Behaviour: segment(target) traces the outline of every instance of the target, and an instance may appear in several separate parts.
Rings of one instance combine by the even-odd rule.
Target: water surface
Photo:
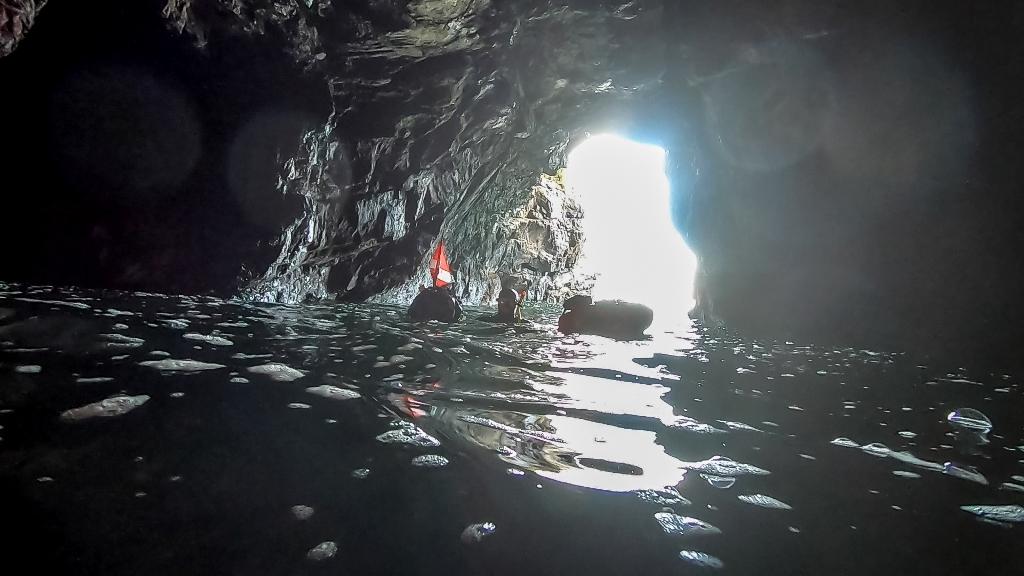
[[[4,497],[5,564],[78,574],[337,574],[650,574],[719,572],[741,574],[1024,574],[1020,520],[1014,508],[981,514],[964,506],[1024,505],[1024,438],[1021,391],[1016,375],[936,366],[897,353],[746,340],[685,325],[638,343],[556,333],[553,309],[528,308],[534,324],[512,328],[470,320],[454,326],[408,323],[399,308],[361,305],[261,305],[203,297],[174,297],[0,284],[0,488]],[[987,434],[973,411],[948,414],[962,408],[977,410],[992,423]]]

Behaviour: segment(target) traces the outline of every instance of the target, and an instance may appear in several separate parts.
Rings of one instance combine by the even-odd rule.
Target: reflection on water
[[[199,566],[209,573],[293,573],[326,569],[373,573],[648,573],[723,568],[740,573],[945,573],[953,553],[958,571],[1013,574],[1023,562],[1013,548],[1023,518],[1024,447],[1019,386],[1013,375],[939,366],[898,354],[746,340],[685,325],[634,343],[555,333],[556,310],[528,309],[533,324],[509,327],[468,320],[457,325],[409,324],[397,307],[340,305],[272,306],[214,299],[0,286],[0,486],[13,504],[6,518],[19,528],[11,549],[49,570],[80,573],[176,573]]]

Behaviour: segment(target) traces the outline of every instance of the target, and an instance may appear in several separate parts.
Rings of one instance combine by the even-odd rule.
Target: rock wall
[[[8,55],[14,51],[18,44],[28,33],[39,13],[46,4],[46,0],[0,0],[0,58]]]
[[[1023,6],[1018,3],[782,1],[720,0],[143,0],[114,7],[114,3],[50,5],[32,35],[42,38],[51,14],[69,14],[50,37],[53,48],[36,60],[19,57],[39,42],[24,42],[15,56],[0,59],[0,76],[20,88],[0,94],[22,136],[0,138],[4,158],[30,182],[6,199],[32,230],[0,230],[0,245],[25,246],[10,256],[38,279],[176,291],[220,290],[263,300],[405,298],[423,278],[427,254],[441,237],[447,241],[467,302],[487,301],[501,282],[530,282],[535,298],[556,297],[572,259],[572,228],[553,224],[558,211],[545,176],[565,167],[566,151],[590,133],[612,131],[666,148],[675,222],[700,260],[698,317],[772,335],[802,334],[844,341],[945,344],[953,350],[999,348],[1024,337],[1023,273],[1017,265],[1024,227],[1019,191],[1020,97],[1012,87],[1024,84]],[[54,72],[57,60],[76,74],[87,66],[74,60],[84,42],[132,60],[143,34],[117,20],[124,13],[171,31],[145,53],[174,78],[155,76],[152,103],[110,71],[93,76],[108,80],[85,102]],[[47,173],[68,164],[60,153],[48,164],[33,152],[75,142],[74,153],[92,150],[92,120],[106,122],[129,140],[116,151],[129,170],[106,166],[121,186],[99,199],[104,183],[84,168],[55,181]],[[240,170],[231,169],[235,135],[268,107],[301,110],[288,130],[270,130],[272,144]],[[0,1],[2,47],[8,52],[42,3]],[[130,176],[145,180],[133,155],[147,151],[176,184],[145,197]],[[194,167],[166,161],[175,139],[151,147],[154,136],[204,134]],[[51,73],[48,86],[69,104],[66,115],[55,114],[33,73]],[[78,132],[40,130],[27,111],[64,125],[84,115]],[[102,106],[108,92],[137,107],[138,122]],[[135,130],[148,118],[183,128],[191,117],[189,130]],[[196,94],[199,113],[168,105]],[[266,208],[255,215],[232,206],[250,200]],[[198,65],[202,74],[171,67],[176,60]],[[53,197],[36,192],[64,187],[72,193]],[[100,267],[87,262],[89,252],[100,253]]]
[[[560,176],[541,175],[533,186],[509,186],[511,193],[503,194],[500,202],[481,205],[470,203],[450,213],[438,237],[444,239],[456,277],[455,291],[466,305],[493,304],[500,289],[507,287],[517,290],[526,290],[531,300],[560,302],[568,293],[592,288],[593,279],[575,274],[575,266],[580,257],[584,240],[581,221],[583,214],[576,199],[567,191]],[[397,287],[386,290],[375,296],[373,300],[385,302],[404,302],[412,299],[422,285],[429,283],[430,250],[420,260],[413,277]]]
[[[246,35],[285,39],[283,48],[311,74],[322,76],[331,89],[334,111],[322,127],[306,135],[295,156],[284,164],[277,192],[302,199],[303,211],[274,242],[279,256],[264,270],[252,270],[241,293],[258,300],[289,301],[329,297],[358,300],[373,297],[409,300],[437,238],[445,238],[459,277],[461,297],[472,303],[492,298],[501,281],[529,284],[535,298],[558,298],[572,277],[579,244],[578,210],[554,179],[540,176],[563,168],[567,144],[582,134],[581,113],[602,102],[633,99],[658,77],[633,74],[621,85],[608,73],[629,62],[594,64],[609,55],[616,22],[644,28],[656,23],[656,10],[641,19],[636,8],[624,11],[622,2],[585,10],[543,2],[492,2],[484,0],[347,3],[343,8],[327,2],[306,3],[229,0],[199,4],[184,0],[170,0],[163,11],[173,30],[192,36],[201,48],[216,36]],[[576,39],[567,33],[578,27],[594,34]]]

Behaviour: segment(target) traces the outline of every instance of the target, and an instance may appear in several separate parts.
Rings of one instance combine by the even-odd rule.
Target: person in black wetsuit
[[[443,287],[423,287],[411,304],[408,310],[408,315],[415,322],[434,320],[447,323],[457,322],[462,317],[462,307],[460,302],[450,290],[451,285]]]
[[[510,288],[504,288],[498,293],[497,308],[497,313],[493,315],[483,316],[478,320],[495,323],[517,323],[524,322],[521,311],[521,296],[514,290]]]
[[[578,333],[599,335],[617,339],[637,339],[645,337],[644,331],[653,323],[653,311],[644,305],[616,300],[605,300],[594,303],[590,296],[578,295],[566,300],[563,305],[564,310],[558,321],[559,332],[568,333]]]

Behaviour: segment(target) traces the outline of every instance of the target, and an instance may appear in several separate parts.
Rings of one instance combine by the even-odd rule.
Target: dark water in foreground
[[[471,321],[452,327],[407,324],[397,308],[366,306],[268,306],[218,300],[0,286],[0,490],[3,564],[19,573],[130,574],[690,574],[1024,574],[1024,509],[1006,508],[997,521],[961,509],[962,505],[1024,505],[1024,404],[1017,376],[938,369],[900,355],[713,337],[689,327],[630,344],[597,337],[564,337],[552,331],[553,312],[532,310],[536,326],[517,330]],[[994,426],[986,436],[949,422],[946,414],[964,406],[984,412]],[[102,409],[80,408],[113,396],[125,397]]]

